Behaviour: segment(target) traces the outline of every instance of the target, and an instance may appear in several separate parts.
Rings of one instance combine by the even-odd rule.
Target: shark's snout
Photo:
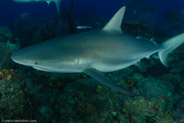
[[[22,53],[18,52],[20,51],[16,52],[11,55],[11,59],[16,63],[20,64],[25,65],[27,66],[28,60],[24,58],[24,56],[20,54]]]
[[[16,52],[11,55],[11,59],[15,62],[20,64],[20,59],[17,54]]]

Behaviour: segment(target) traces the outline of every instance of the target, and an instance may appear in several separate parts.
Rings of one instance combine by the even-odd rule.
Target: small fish
[[[78,26],[75,28],[80,29],[91,29],[91,26]]]

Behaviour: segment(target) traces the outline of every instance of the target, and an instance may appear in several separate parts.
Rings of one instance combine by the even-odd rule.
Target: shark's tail
[[[160,60],[164,66],[168,67],[168,63],[167,59],[169,54],[183,43],[184,43],[184,33],[180,34],[176,36],[165,41],[162,45],[164,48],[165,49],[159,52],[159,56]]]

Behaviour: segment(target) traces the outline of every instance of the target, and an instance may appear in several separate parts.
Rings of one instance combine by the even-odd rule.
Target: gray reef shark
[[[184,33],[181,34],[169,39],[162,44],[158,45],[148,40],[133,37],[122,33],[121,26],[122,19],[124,15],[125,9],[127,7],[122,7],[112,18],[102,30],[98,31],[92,31],[65,36],[57,38],[41,43],[26,47],[14,53],[11,57],[14,62],[24,65],[29,66],[42,71],[64,73],[78,73],[82,72],[90,76],[100,82],[113,89],[129,95],[134,96],[135,94],[128,90],[115,84],[115,83],[108,79],[103,75],[103,72],[111,72],[119,70],[135,64],[145,57],[148,57],[153,54],[157,52],[162,63],[166,66],[168,66],[167,59],[168,54],[170,53],[184,42]]]
[[[60,5],[63,0],[14,0],[12,1],[19,2],[43,2],[44,1],[48,3],[49,5],[51,2],[55,2],[59,16],[60,14]]]

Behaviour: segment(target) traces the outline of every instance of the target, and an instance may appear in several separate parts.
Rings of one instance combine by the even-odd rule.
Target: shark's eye
[[[36,65],[39,63],[36,61],[33,63]]]

